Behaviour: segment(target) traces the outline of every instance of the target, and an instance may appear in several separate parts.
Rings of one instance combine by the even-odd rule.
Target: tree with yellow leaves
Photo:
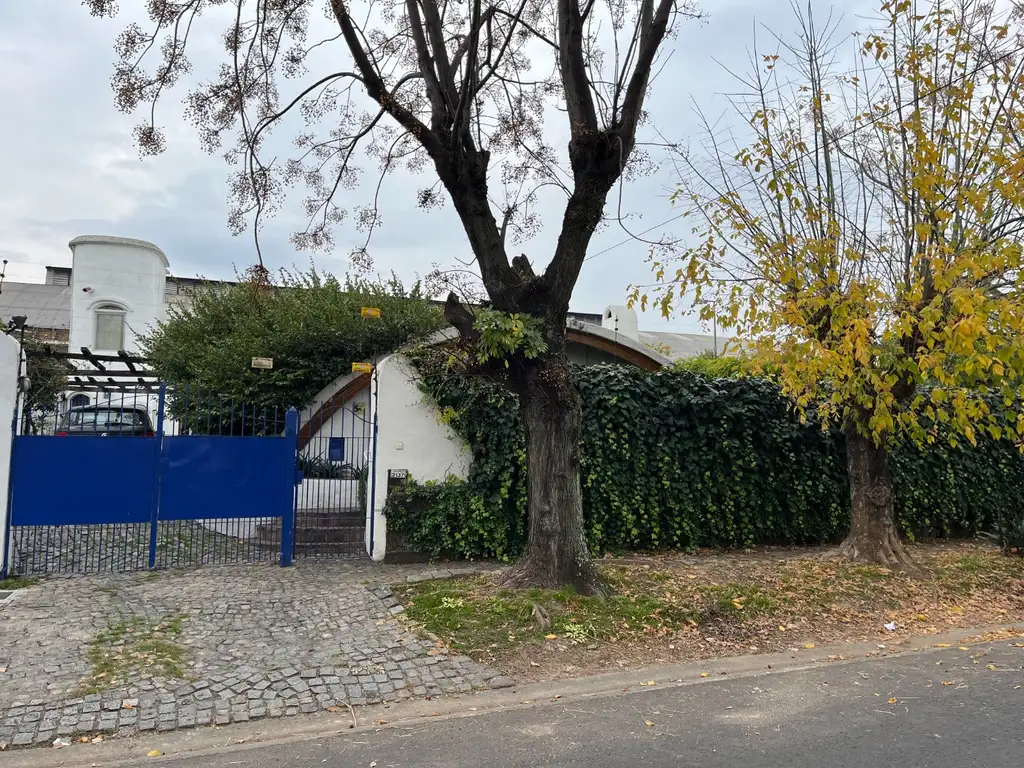
[[[764,362],[770,362],[783,388],[803,415],[811,408],[824,425],[839,423],[845,431],[852,502],[852,528],[837,553],[857,561],[915,568],[895,530],[888,453],[895,440],[974,442],[980,432],[1024,444],[1024,415],[1018,406],[1024,390],[1024,276],[1021,271],[1024,216],[1024,41],[1020,9],[1006,11],[981,0],[886,0],[874,29],[854,36],[856,63],[852,71],[838,72],[837,23],[817,27],[810,11],[798,13],[799,41],[756,57],[748,95],[731,101],[745,122],[747,138],[726,140],[707,120],[706,153],[688,153],[677,199],[694,223],[692,244],[670,258],[651,257],[657,283],[633,288],[633,301],[658,304],[664,313],[694,310],[732,330]],[[1002,397],[979,397],[984,388]]]

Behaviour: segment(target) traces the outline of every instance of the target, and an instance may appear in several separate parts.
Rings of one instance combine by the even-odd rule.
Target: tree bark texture
[[[854,562],[879,565],[893,569],[917,571],[918,567],[909,556],[899,536],[895,521],[893,484],[888,459],[888,450],[883,446],[877,446],[870,438],[861,434],[851,421],[845,428],[848,470],[851,496],[851,529],[835,554]]]
[[[571,585],[582,595],[600,595],[605,593],[605,586],[588,551],[585,535],[580,478],[580,446],[582,415],[580,397],[573,384],[564,354],[559,353],[541,360],[524,373],[519,395],[527,440],[529,533],[526,551],[505,579],[507,585],[515,587],[538,587],[555,589]]]

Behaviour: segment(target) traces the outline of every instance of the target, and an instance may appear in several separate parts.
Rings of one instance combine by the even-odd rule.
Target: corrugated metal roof
[[[704,352],[714,350],[721,355],[729,338],[720,335],[717,339],[717,351],[715,337],[710,335],[679,333],[639,331],[639,335],[642,342],[653,347],[673,360],[697,356]]]
[[[57,328],[66,329],[70,327],[71,291],[70,286],[27,283],[16,283],[4,282],[0,296],[0,318],[6,321],[14,316],[23,315],[27,317],[27,326],[39,328]]]

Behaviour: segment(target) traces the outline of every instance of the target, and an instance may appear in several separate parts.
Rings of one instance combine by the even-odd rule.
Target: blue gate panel
[[[11,525],[17,526],[93,525],[119,523],[149,523],[156,481],[157,439],[142,437],[64,437],[15,436],[11,470]]]
[[[271,437],[165,436],[164,441],[164,468],[161,481],[159,520],[183,520],[270,517],[280,517],[292,508],[294,489],[294,438]]]

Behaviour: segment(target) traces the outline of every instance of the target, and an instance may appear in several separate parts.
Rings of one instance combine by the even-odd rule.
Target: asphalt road
[[[977,768],[1022,768],[1024,759],[1024,648],[1014,648],[1009,640],[963,651],[953,648],[910,655],[734,679],[723,678],[691,686],[660,689],[562,704],[557,702],[477,716],[287,744],[241,747],[232,753],[157,762],[163,767],[196,768],[235,766],[250,768],[334,766],[348,768],[537,768],[548,766],[683,768]],[[142,759],[136,765],[153,766],[155,761]]]

